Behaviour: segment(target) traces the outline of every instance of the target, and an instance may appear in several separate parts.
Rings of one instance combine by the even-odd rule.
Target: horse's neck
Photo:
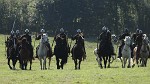
[[[145,45],[143,44],[141,48],[143,51],[147,51],[147,45]]]

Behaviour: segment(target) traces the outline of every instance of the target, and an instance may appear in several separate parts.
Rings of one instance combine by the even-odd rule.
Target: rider
[[[45,42],[45,44],[48,48],[47,55],[49,58],[50,56],[51,52],[50,54],[51,50],[49,40],[49,38],[47,42]],[[46,30],[42,29],[41,28],[40,33],[35,39],[36,40],[40,40],[42,35],[46,32],[44,31]],[[39,50],[39,44],[36,49],[36,58],[38,58],[37,53],[38,48]]]
[[[140,29],[139,31],[138,27],[136,30],[136,34],[135,32],[132,36],[133,43],[135,44],[136,40],[136,38],[139,34]]]
[[[13,30],[10,32],[10,36],[9,39],[13,39],[15,36],[15,32]]]
[[[111,51],[111,55],[117,55],[114,53],[114,49],[111,39],[111,31],[107,29],[107,38],[106,38],[108,42],[108,43],[110,46]]]
[[[20,31],[18,30],[16,30],[16,37],[18,40],[21,36],[20,35]]]
[[[99,35],[98,40],[99,41],[98,51],[97,53],[100,54],[100,52],[98,52],[102,50],[100,50],[99,51],[100,48],[103,49],[103,46],[102,46],[106,41],[107,32],[107,28],[105,26],[103,27],[102,28],[102,33]]]
[[[31,51],[31,55],[30,55],[34,60],[33,55],[33,51],[32,42],[31,35],[29,35],[29,29],[25,29],[25,34],[22,35],[20,39],[23,39],[25,37],[27,40],[29,50]]]
[[[140,52],[139,54],[142,44],[143,36],[143,34],[142,30],[139,30],[139,34],[136,38],[136,42],[137,50],[137,57],[139,57],[139,56]]]
[[[77,29],[77,34],[71,38],[73,39],[71,40],[76,40],[76,43],[75,44],[77,44],[79,36],[82,36],[84,39],[84,36],[80,29]],[[82,44],[84,52],[83,59],[86,59],[86,54],[85,45],[83,41],[83,44]],[[74,48],[75,45],[72,47]],[[72,51],[73,53],[73,50]]]
[[[119,53],[118,58],[120,58],[122,57],[122,53],[121,52],[124,45],[125,45],[124,40],[126,36],[130,36],[130,35],[129,31],[126,27],[123,34],[119,36],[119,40],[121,41],[121,45],[119,47],[119,51],[118,55]],[[132,52],[132,47],[130,45],[131,50]]]
[[[56,41],[56,45],[57,45],[61,44],[59,43],[55,40],[59,37],[62,39],[63,39],[62,45],[63,44],[65,46],[67,46],[68,54],[70,49],[68,43],[68,38],[66,34],[65,33],[63,28],[61,28],[60,31],[60,33],[54,37],[55,42]],[[54,48],[54,50],[55,50],[55,49]]]

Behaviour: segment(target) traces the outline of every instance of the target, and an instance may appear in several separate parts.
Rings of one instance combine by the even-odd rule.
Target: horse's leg
[[[48,69],[50,69],[50,67],[51,57],[49,57],[49,65]]]
[[[102,63],[102,57],[99,58],[101,70],[103,68]]]
[[[75,70],[77,70],[77,59],[74,59],[75,66]]]
[[[12,69],[12,68],[10,64],[10,58],[8,58],[8,64],[10,69]]]
[[[27,60],[24,61],[25,66],[25,70],[27,70]]]
[[[146,58],[145,63],[145,67],[147,67],[147,62],[148,58]]]
[[[57,60],[56,66],[57,64],[57,69],[60,69],[59,60],[60,62],[59,58],[56,57],[56,62]]]
[[[104,65],[105,69],[106,67],[107,59],[106,61],[107,57],[105,60],[105,57],[103,55]]]
[[[41,69],[42,71],[42,59],[43,58],[39,57]]]
[[[83,60],[79,60],[79,65],[78,69],[80,69],[81,61]]]
[[[44,69],[46,70],[47,69],[46,66],[46,56],[44,59]]]
[[[11,69],[15,70],[16,59],[13,55],[12,58],[12,62],[13,68]]]
[[[110,68],[110,66],[111,56],[109,56],[108,59],[108,68]]]
[[[131,57],[129,57],[128,60],[128,68],[131,68]]]
[[[32,62],[32,58],[30,58],[30,69],[31,71]]]
[[[64,58],[63,60],[62,58],[60,67],[63,69],[64,62]]]

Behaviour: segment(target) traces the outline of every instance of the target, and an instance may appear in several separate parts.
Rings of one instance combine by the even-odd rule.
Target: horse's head
[[[40,42],[43,43],[48,42],[48,38],[47,34],[43,34],[41,37],[41,38]]]
[[[77,44],[83,44],[84,43],[84,39],[83,36],[79,35],[78,39]]]
[[[124,40],[126,45],[130,45],[131,44],[131,40],[130,36],[126,36]]]
[[[147,37],[144,37],[142,41],[142,45],[148,45],[149,41]]]

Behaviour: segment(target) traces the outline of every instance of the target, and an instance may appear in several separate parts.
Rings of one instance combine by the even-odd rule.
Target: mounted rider
[[[105,46],[102,46],[106,43],[108,43],[109,46],[110,44],[110,50],[111,48],[110,53],[112,55],[116,55],[114,52],[114,48],[112,43],[111,40],[111,33],[109,29],[108,31],[108,28],[104,26],[103,28],[102,26],[102,32],[99,36],[98,39],[99,43],[98,50],[98,54],[102,53],[99,51],[103,51],[101,50],[104,49]]]
[[[14,31],[13,30],[10,32],[10,36],[8,37],[6,43],[5,41],[7,48],[7,57],[8,59],[10,55],[9,54],[9,50],[11,47],[15,47],[15,48],[16,50],[16,46],[14,44],[15,41],[16,42],[16,36]],[[16,44],[16,43],[15,43],[15,44]]]
[[[77,34],[75,35],[70,39],[75,40],[76,40],[75,44],[72,49],[71,52],[73,52],[74,46],[77,44],[78,40],[78,39],[81,35],[84,39],[84,36],[81,30],[82,29],[77,29]],[[82,44],[84,52],[83,59],[86,59],[86,52],[85,47],[85,43],[83,41],[83,44]]]
[[[100,54],[99,50],[100,52],[100,49],[103,49],[103,44],[106,43],[107,32],[107,28],[105,26],[103,27],[102,28],[102,32],[97,39],[98,39],[99,43],[99,46],[97,46],[98,48],[98,52],[96,53]]]
[[[140,53],[139,53],[141,49],[142,45],[143,35],[143,31],[141,30],[139,30],[139,34],[136,39],[137,52],[137,57],[140,57]],[[148,51],[149,49],[149,47],[147,46]]]
[[[45,44],[47,47],[48,48],[47,55],[49,58],[51,55],[51,51],[52,53],[49,41],[49,38],[46,43],[45,41]],[[40,40],[44,33],[45,34],[46,34],[44,29],[41,29],[40,32],[41,33],[37,36],[36,36],[35,40]],[[38,48],[39,50],[39,44],[36,49],[36,58],[38,58],[37,53]]]
[[[60,33],[55,36],[54,39],[56,43],[56,45],[60,45],[61,44],[67,47],[68,53],[69,53],[70,50],[70,48],[69,49],[68,38],[67,35],[65,34],[64,29],[62,28],[60,29]],[[61,38],[64,41],[62,43],[60,43],[56,41],[57,40],[57,38]],[[57,48],[55,47],[54,50]],[[55,51],[54,52],[55,52]],[[55,54],[55,53],[54,53]]]
[[[30,52],[30,55],[34,60],[33,55],[33,51],[32,42],[31,35],[29,33],[29,29],[25,29],[25,34],[22,35],[20,39],[23,40],[21,39],[26,38],[28,46],[28,48]]]
[[[125,45],[125,43],[124,40],[126,36],[130,36],[129,30],[126,27],[123,34],[119,36],[119,39],[121,41],[121,45],[119,46],[119,53],[118,53],[118,58],[121,58],[122,57],[122,50],[124,45]],[[130,45],[131,51],[132,51],[132,46]],[[132,55],[132,56],[134,56]],[[131,53],[132,54],[132,53]]]
[[[18,30],[16,30],[16,38],[19,39],[20,39],[21,35],[20,36],[20,31]]]
[[[135,34],[134,32],[132,36],[131,35],[132,42],[132,46],[135,47],[136,47],[136,39],[139,34],[139,30],[140,31],[137,27]]]

